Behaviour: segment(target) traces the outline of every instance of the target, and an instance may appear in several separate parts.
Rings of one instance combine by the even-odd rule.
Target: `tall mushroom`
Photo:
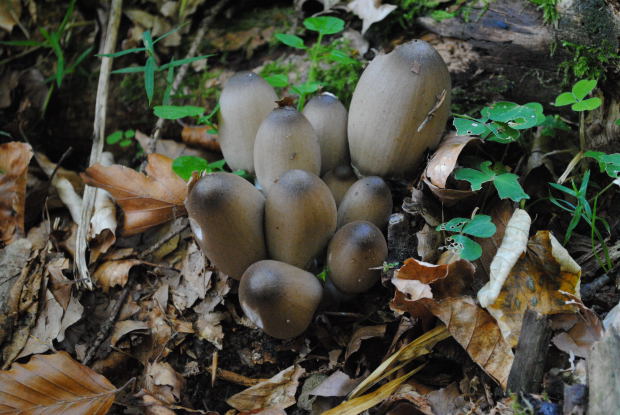
[[[390,54],[378,56],[367,66],[360,79],[353,94],[349,110],[348,129],[349,146],[353,166],[363,175],[375,175],[385,177],[401,177],[413,174],[425,151],[434,148],[439,142],[450,112],[451,80],[446,64],[432,46],[421,40],[414,40],[396,47]]]

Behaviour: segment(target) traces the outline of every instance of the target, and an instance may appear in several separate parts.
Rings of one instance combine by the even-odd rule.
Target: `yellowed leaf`
[[[127,167],[119,165],[105,166],[97,164],[88,168],[81,176],[87,184],[107,190],[121,207],[124,213],[123,235],[133,235],[143,232],[149,228],[169,221],[175,218],[186,214],[184,203],[187,192],[187,185],[171,168],[172,159],[159,154],[149,154],[145,175]]]
[[[106,378],[74,360],[65,351],[49,355],[34,355],[27,364],[14,364],[11,370],[0,372],[0,412],[10,414],[43,414],[50,415],[77,414],[102,415],[107,413],[113,402],[117,390]]]

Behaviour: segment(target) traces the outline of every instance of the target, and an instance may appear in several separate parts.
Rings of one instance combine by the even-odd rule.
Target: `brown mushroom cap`
[[[303,268],[317,255],[323,250],[336,230],[336,223],[337,211],[334,199],[328,187],[314,174],[301,170],[289,170],[269,189],[265,206],[265,233],[268,251],[271,258]]]
[[[353,170],[349,165],[341,165],[327,172],[322,178],[325,183],[330,189],[334,197],[337,206],[339,206],[344,196],[348,190],[358,179]]]
[[[338,226],[339,228],[348,223],[358,220],[366,220],[373,223],[381,229],[385,229],[392,211],[393,204],[391,192],[384,180],[377,176],[370,176],[361,179],[354,183],[348,190],[342,200],[338,208]]]
[[[272,86],[254,72],[245,71],[236,74],[225,83],[219,101],[220,108],[218,124],[219,128],[218,141],[221,147],[222,153],[232,170],[243,169],[251,173],[254,173],[254,157],[253,153],[256,134],[260,125],[276,106],[277,96]]]
[[[267,257],[264,236],[263,223],[265,199],[261,192],[244,179],[231,173],[219,172],[206,175],[197,181],[190,189],[185,205],[188,212],[191,227],[198,242],[206,256],[223,272],[236,279],[240,279],[247,266]]]
[[[380,276],[380,270],[371,270],[370,268],[380,267],[387,256],[387,244],[380,230],[372,223],[365,221],[356,221],[343,226],[333,237],[328,247],[327,264],[329,271],[329,277],[335,286],[344,293],[360,293],[368,290],[377,282]]]
[[[346,109],[337,97],[331,93],[325,92],[314,97],[306,104],[303,110],[303,114],[312,125],[319,139],[321,155],[321,174],[325,174],[328,171],[335,168],[340,165],[349,163],[347,132],[347,122],[348,114]]]
[[[304,116],[292,107],[284,107],[273,110],[261,124],[257,133],[254,150],[254,165],[258,182],[267,191],[278,179],[285,172],[292,169],[301,169],[318,175],[321,168],[321,157],[320,148],[317,136],[312,126]]]
[[[430,44],[421,40],[414,40],[396,47],[390,54],[376,56],[363,72],[353,94],[349,110],[348,127],[348,139],[352,164],[364,175],[376,175],[384,177],[405,177],[413,174],[425,151],[436,147],[445,128],[450,111],[451,80],[447,67],[441,57]]]
[[[251,265],[243,275],[239,288],[239,298],[242,309],[248,318],[270,336],[281,339],[291,338],[299,335],[308,327],[324,293],[321,284],[313,274],[288,264],[272,260],[264,260]]]

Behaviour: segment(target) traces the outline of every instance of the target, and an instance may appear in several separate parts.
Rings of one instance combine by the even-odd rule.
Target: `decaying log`
[[[508,389],[513,392],[534,393],[539,392],[542,382],[546,357],[550,342],[552,331],[547,316],[532,310],[528,309],[524,316],[521,332],[515,354],[515,358],[508,379]]]

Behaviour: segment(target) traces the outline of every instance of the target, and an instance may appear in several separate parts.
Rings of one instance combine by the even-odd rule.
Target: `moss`
[[[528,0],[532,3],[538,6],[538,7],[543,13],[543,19],[545,23],[550,24],[557,22],[559,18],[559,14],[557,10],[557,6],[558,0]]]

